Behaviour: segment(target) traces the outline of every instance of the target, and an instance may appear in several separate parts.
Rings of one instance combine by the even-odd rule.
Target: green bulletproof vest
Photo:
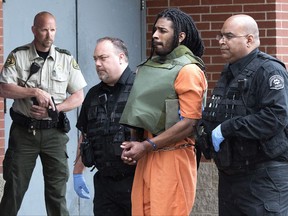
[[[182,67],[188,64],[196,64],[203,68],[204,68],[204,64],[202,60],[194,55],[187,47],[181,45],[176,48],[168,55],[164,59],[157,56],[146,62],[139,67],[133,87],[126,105],[120,120],[120,123],[131,127],[142,128],[156,135],[159,134],[165,130],[166,116],[166,107],[165,105],[167,100],[175,99],[179,98],[174,88],[174,83],[177,76]]]

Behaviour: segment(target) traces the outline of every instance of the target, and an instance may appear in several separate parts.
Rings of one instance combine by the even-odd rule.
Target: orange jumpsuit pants
[[[190,213],[195,200],[197,176],[196,154],[193,146],[169,151],[161,151],[151,152],[139,160],[137,166],[133,184],[132,195],[132,216],[146,216],[150,215],[155,216],[188,216]]]

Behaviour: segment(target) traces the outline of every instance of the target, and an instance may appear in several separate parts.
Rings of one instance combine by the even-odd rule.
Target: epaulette
[[[11,52],[15,53],[22,50],[27,50],[31,47],[25,45],[23,46],[21,46],[16,48]]]
[[[284,63],[282,61],[275,57],[261,51],[257,54],[258,56],[259,57],[264,60],[268,60],[266,59],[271,60],[277,62],[280,64],[286,69],[286,67]]]
[[[72,55],[71,54],[68,50],[64,49],[61,49],[57,47],[55,47],[55,50],[61,53],[64,53],[68,55]]]

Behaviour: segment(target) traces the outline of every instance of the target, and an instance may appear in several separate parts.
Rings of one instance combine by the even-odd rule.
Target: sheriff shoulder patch
[[[78,64],[74,58],[72,61],[72,67],[77,70],[80,70],[80,68]]]
[[[278,75],[274,75],[270,77],[269,80],[269,86],[271,90],[279,90],[284,88],[284,80],[282,76]]]
[[[10,53],[6,60],[5,64],[4,65],[5,68],[12,67],[10,66],[15,66],[16,62],[14,55],[11,53]]]

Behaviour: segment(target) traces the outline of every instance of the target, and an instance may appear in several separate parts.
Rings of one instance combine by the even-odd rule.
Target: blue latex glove
[[[184,119],[181,115],[180,110],[179,108],[178,111],[180,121]]]
[[[213,146],[215,151],[218,152],[220,148],[220,144],[223,142],[224,138],[222,135],[221,128],[221,124],[217,126],[212,132],[212,140]]]
[[[84,174],[73,174],[74,185],[74,189],[77,194],[80,198],[89,199],[90,199],[89,191],[84,178],[83,175]]]

